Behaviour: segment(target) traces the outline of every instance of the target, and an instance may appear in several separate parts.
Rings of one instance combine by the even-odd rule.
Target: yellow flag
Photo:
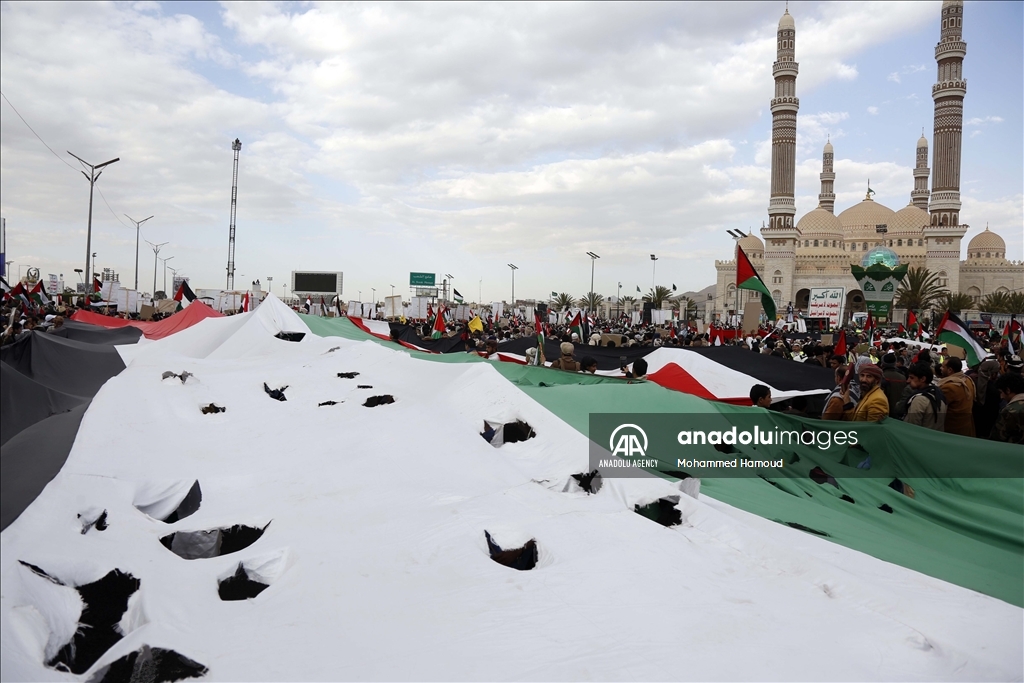
[[[472,332],[483,332],[484,326],[482,321],[479,316],[475,316],[473,319],[468,322],[468,329]]]

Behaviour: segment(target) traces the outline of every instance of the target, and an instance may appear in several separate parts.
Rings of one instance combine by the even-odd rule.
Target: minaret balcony
[[[939,42],[935,48],[935,60],[946,59],[956,57],[964,58],[966,56],[967,46],[966,42],[962,41],[950,41],[946,42]]]
[[[779,111],[796,111],[799,107],[799,98],[795,97],[780,97],[771,99],[770,106],[772,113]]]
[[[966,95],[967,84],[967,80],[957,80],[955,81],[945,81],[934,84],[932,88],[933,98],[953,96],[958,95],[962,97]]]
[[[781,75],[790,75],[797,76],[799,64],[794,61],[776,61],[773,66],[773,76],[779,76],[781,72],[792,72],[790,73]]]

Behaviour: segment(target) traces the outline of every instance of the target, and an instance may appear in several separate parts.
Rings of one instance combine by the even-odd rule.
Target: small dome
[[[823,151],[825,153],[832,153],[834,152],[833,147],[830,142],[828,140],[824,146]]]
[[[789,14],[787,9],[784,14],[780,19],[778,26],[780,30],[785,29],[795,29],[795,23],[793,17]]]
[[[874,202],[871,198],[866,198],[859,203],[841,212],[838,217],[845,231],[861,228],[869,228],[873,234],[876,225],[891,223],[896,213],[884,205]]]
[[[930,224],[930,217],[927,212],[911,204],[896,212],[888,224],[889,231],[893,233],[898,232],[921,232],[923,228]]]
[[[887,247],[881,246],[877,246],[869,251],[862,259],[861,265],[866,268],[874,264],[881,264],[890,268],[894,268],[899,265],[899,258],[895,252]]]
[[[764,245],[760,238],[759,238],[751,232],[744,237],[738,240],[737,243],[747,254],[756,253],[763,254],[764,250]]]
[[[822,235],[841,240],[843,233],[842,225],[837,217],[831,212],[819,207],[805,214],[797,223],[797,228],[803,236],[818,236]]]
[[[997,233],[991,232],[986,225],[986,229],[971,239],[967,248],[969,253],[972,252],[982,250],[994,251],[1000,253],[1005,253],[1005,242]]]
[[[928,147],[928,142],[925,136],[923,134],[919,139],[917,143],[917,148],[919,149]]]

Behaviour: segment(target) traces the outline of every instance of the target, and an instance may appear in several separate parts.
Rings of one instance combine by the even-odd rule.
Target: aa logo
[[[643,429],[634,424],[623,424],[616,428],[612,433],[609,440],[609,449],[613,455],[623,457],[645,457],[649,439]]]

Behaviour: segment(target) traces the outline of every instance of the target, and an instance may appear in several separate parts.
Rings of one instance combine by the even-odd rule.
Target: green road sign
[[[434,287],[436,284],[436,274],[432,273],[416,272],[410,272],[410,286],[429,287]]]

